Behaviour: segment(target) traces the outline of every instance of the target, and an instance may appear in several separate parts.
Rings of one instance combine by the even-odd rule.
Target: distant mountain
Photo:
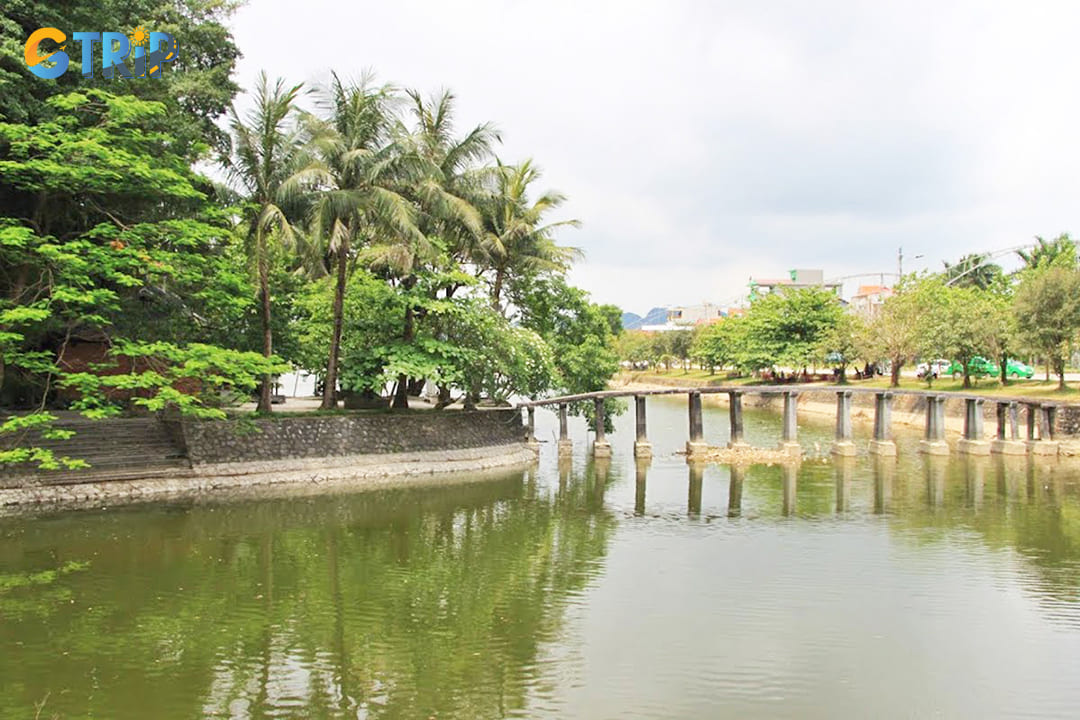
[[[633,313],[624,313],[622,317],[623,328],[627,330],[634,330],[639,329],[645,325],[658,325],[666,323],[667,319],[667,309],[663,307],[654,307],[643,317]]]

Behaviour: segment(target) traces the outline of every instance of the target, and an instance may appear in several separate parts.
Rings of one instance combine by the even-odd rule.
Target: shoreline
[[[343,456],[282,461],[268,461],[206,465],[172,477],[152,477],[140,479],[96,480],[80,483],[32,486],[0,490],[0,516],[55,509],[88,509],[166,500],[191,499],[203,497],[269,497],[282,491],[286,494],[371,489],[468,482],[480,474],[526,467],[536,461],[536,452],[521,443],[463,449]]]

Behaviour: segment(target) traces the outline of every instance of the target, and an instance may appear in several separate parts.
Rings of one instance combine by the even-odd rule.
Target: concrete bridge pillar
[[[1020,441],[1019,436],[1018,407],[1016,401],[999,401],[996,408],[997,418],[997,431],[996,438],[991,442],[990,451],[995,454],[1010,455],[1024,455],[1027,451],[1026,445]]]
[[[783,405],[782,436],[778,449],[795,458],[801,457],[802,451],[797,439],[797,414],[798,392],[792,391],[783,391]]]
[[[835,456],[850,457],[856,455],[856,448],[852,438],[851,407],[851,391],[847,390],[837,391],[837,406],[835,440],[831,451]]]
[[[729,414],[730,436],[728,447],[735,449],[740,449],[749,447],[743,438],[744,426],[743,424],[742,391],[729,391]]]
[[[1028,438],[1027,449],[1030,454],[1041,456],[1057,456],[1059,452],[1059,443],[1053,440],[1053,412],[1050,406],[1031,403],[1028,406]]]
[[[689,392],[688,397],[689,425],[689,439],[686,445],[687,458],[692,459],[707,452],[708,447],[703,438],[702,400],[700,392]]]
[[[898,453],[891,434],[891,413],[892,393],[888,392],[875,393],[874,436],[870,444],[869,450],[871,454],[885,457],[894,456]]]
[[[573,444],[568,435],[567,406],[565,403],[560,403],[558,407],[559,427],[558,453],[559,457],[570,456],[572,455]]]
[[[634,448],[634,456],[639,459],[652,458],[652,446],[647,437],[646,414],[646,397],[642,395],[638,395],[634,397],[635,405],[635,416],[636,432]]]
[[[944,423],[944,396],[929,395],[927,399],[926,419],[924,437],[920,442],[919,451],[929,455],[947,455],[949,451],[948,445],[945,440]]]
[[[611,447],[605,436],[605,421],[604,400],[601,396],[594,398],[595,438],[593,450],[594,458],[611,458]]]
[[[965,407],[964,436],[958,444],[959,453],[974,455],[988,455],[990,451],[990,444],[983,439],[984,429],[984,400],[980,398],[965,398]]]
[[[535,408],[530,405],[527,409],[527,427],[528,425],[526,445],[538,455],[540,450],[540,444],[535,435]]]

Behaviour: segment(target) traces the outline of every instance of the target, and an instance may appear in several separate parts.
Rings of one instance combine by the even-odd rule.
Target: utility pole
[[[902,246],[898,248],[897,263],[898,270],[897,273],[897,281],[901,280],[903,273],[902,269],[903,259],[903,255]]]

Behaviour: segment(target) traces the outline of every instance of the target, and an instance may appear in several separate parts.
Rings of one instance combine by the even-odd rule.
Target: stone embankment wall
[[[526,438],[520,410],[495,409],[471,412],[459,411],[446,412],[384,413],[367,415],[292,417],[272,417],[258,420],[187,422],[182,423],[182,435],[187,457],[193,466],[365,455],[464,449],[522,443]]]
[[[61,424],[78,430],[77,440],[51,441],[56,451],[89,461],[89,470],[40,471],[33,468],[0,468],[0,509],[34,505],[81,506],[193,496],[212,491],[239,492],[246,488],[302,486],[309,489],[407,483],[435,473],[465,473],[469,476],[533,462],[536,454],[524,444],[526,433],[520,410],[498,409],[472,412],[463,411],[276,417],[254,420],[198,421],[160,421],[155,418],[90,421],[66,419]]]

